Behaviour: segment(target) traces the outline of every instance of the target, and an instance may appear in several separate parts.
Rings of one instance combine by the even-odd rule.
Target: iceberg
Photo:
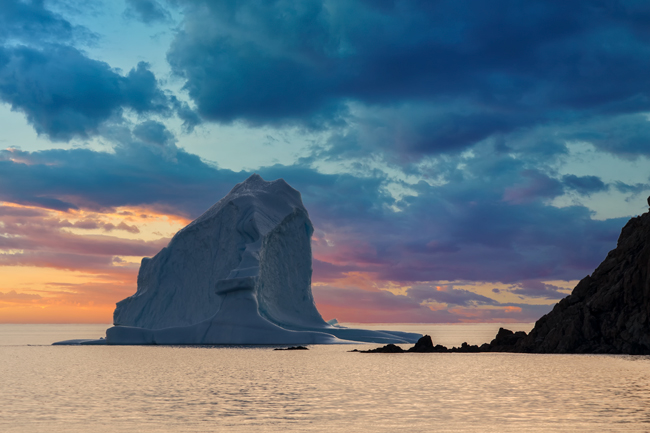
[[[316,308],[311,289],[312,264],[311,241],[313,227],[299,193],[282,179],[267,182],[255,173],[234,188],[207,211],[176,234],[155,257],[142,259],[135,294],[117,303],[114,313],[114,326],[106,331],[105,344],[225,345],[266,344],[298,345],[355,342],[394,343],[414,343],[420,334],[386,331],[374,331],[342,327],[334,321],[325,322]],[[76,342],[71,344],[102,344],[98,342]]]

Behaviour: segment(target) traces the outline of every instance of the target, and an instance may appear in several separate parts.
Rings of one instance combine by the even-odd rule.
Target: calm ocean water
[[[73,338],[99,338],[108,325],[0,325],[0,432],[199,432],[222,431],[249,432],[362,431],[469,432],[610,431],[650,431],[650,357],[595,355],[454,354],[360,354],[347,351],[362,345],[311,346],[309,351],[274,351],[268,347],[170,347],[50,346],[51,342]],[[431,334],[435,342],[449,346],[463,343],[480,344],[493,338],[499,325],[376,325],[363,327],[413,331]],[[509,324],[511,330],[529,330],[533,324]]]

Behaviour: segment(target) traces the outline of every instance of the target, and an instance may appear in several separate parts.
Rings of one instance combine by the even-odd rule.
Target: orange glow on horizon
[[[4,306],[0,303],[0,323],[5,324],[56,324],[79,323],[89,324],[100,323],[112,323],[115,305],[96,305],[88,306],[66,305],[52,305],[44,306],[32,305]]]
[[[366,272],[345,272],[343,275],[328,282],[330,284],[339,287],[355,287],[363,290],[376,292],[384,288],[379,286],[383,285],[375,279],[374,273]],[[315,280],[311,283],[316,286],[326,284],[325,282]]]
[[[4,202],[0,204],[7,212],[0,222],[8,246],[0,251],[0,323],[111,323],[116,302],[135,293],[137,276],[141,255],[120,255],[119,251],[130,254],[147,251],[152,255],[168,242],[168,238],[190,222],[188,217],[164,213],[153,208],[135,207],[120,207],[98,211],[80,210],[62,211]],[[92,250],[96,244],[97,251]]]
[[[168,242],[171,236],[190,222],[187,217],[166,213],[159,209],[140,207],[120,207],[96,211],[82,210],[60,211],[0,201],[0,206],[5,212],[0,220],[0,233],[6,246],[0,250],[0,323],[110,323],[116,302],[135,293],[138,268],[143,255],[153,255]],[[352,271],[348,269],[363,269],[363,264],[344,262],[345,252],[330,249],[331,256],[314,253],[315,258],[332,265],[312,281],[313,287],[330,286],[343,290],[362,290],[366,299],[382,299],[380,292],[389,292],[395,296],[405,296],[412,287],[422,285],[439,292],[453,292],[457,287],[498,300],[501,304],[522,302],[520,298],[510,292],[507,285],[463,281],[405,282],[380,280],[376,262],[366,271]],[[336,318],[342,321],[363,323],[429,321],[434,313],[463,322],[494,322],[521,321],[522,308],[514,306],[485,307],[481,306],[456,307],[428,300],[404,302],[404,298],[394,298],[402,301],[401,306],[383,304],[376,308],[368,305],[316,304],[324,318]],[[327,248],[333,248],[329,239],[313,237],[315,243],[327,242]],[[540,304],[546,301],[533,298],[527,302]]]

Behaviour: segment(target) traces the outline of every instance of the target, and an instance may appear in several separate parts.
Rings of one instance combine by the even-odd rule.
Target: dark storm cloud
[[[158,85],[153,73],[149,71],[147,63],[141,62],[125,76],[118,74],[106,63],[90,59],[76,49],[68,46],[54,45],[42,50],[23,46],[0,48],[0,100],[11,105],[13,110],[23,112],[39,134],[45,134],[54,140],[68,140],[75,136],[85,137],[95,134],[100,125],[112,117],[120,117],[122,109],[129,108],[140,114],[167,113],[169,109],[167,98]]]
[[[314,245],[315,255],[321,260],[349,266],[339,273],[355,271],[371,272],[382,280],[407,282],[457,280],[512,282],[535,279],[579,279],[590,273],[614,246],[626,218],[599,221],[592,219],[592,214],[586,207],[574,206],[559,208],[547,205],[546,201],[563,193],[564,187],[561,181],[526,167],[527,162],[516,158],[497,156],[486,148],[482,154],[477,148],[477,156],[462,161],[467,167],[463,170],[455,169],[459,161],[451,160],[447,168],[436,166],[436,171],[446,172],[446,177],[452,180],[440,185],[432,186],[424,182],[411,186],[416,195],[407,195],[400,200],[393,200],[366,180],[366,184],[341,195],[332,188],[303,192],[304,202],[309,203],[315,226],[328,234],[333,248],[319,242]],[[346,201],[345,211],[329,212],[340,201]],[[326,269],[328,278],[333,278],[337,269]],[[391,211],[389,206],[396,206],[401,212]]]
[[[419,302],[435,302],[461,306],[482,305],[500,305],[497,301],[464,289],[458,289],[448,286],[441,286],[435,287],[416,285],[407,290],[407,296]]]
[[[92,59],[76,47],[94,40],[96,36],[83,27],[73,25],[61,16],[47,9],[42,1],[21,1],[9,0],[0,4],[0,101],[9,104],[14,111],[22,112],[38,134],[43,134],[55,141],[67,141],[75,137],[87,138],[98,133],[98,129],[105,123],[121,123],[124,110],[130,110],[141,116],[157,115],[167,117],[175,113],[184,123],[185,130],[190,131],[202,121],[186,102],[164,92],[146,62],[141,62],[124,76],[105,62]],[[148,9],[145,3],[155,6],[156,2],[132,1],[131,6],[137,9],[144,20],[154,20],[157,9]]]
[[[628,193],[637,194],[644,191],[650,190],[650,184],[639,183],[632,185],[627,184],[623,182],[618,181],[614,183],[614,188],[622,193]]]
[[[403,161],[416,160],[429,153],[452,153],[463,150],[496,134],[500,136],[511,132],[530,121],[521,113],[508,117],[484,107],[477,107],[465,102],[448,101],[447,103],[404,103],[397,106],[368,107],[355,105],[346,120],[353,127],[333,135],[328,141],[326,149],[319,157],[342,159],[363,155],[381,149]]]
[[[183,128],[185,132],[192,132],[196,126],[202,123],[202,120],[196,112],[190,108],[188,103],[184,101],[180,101],[176,96],[170,94],[170,102],[175,111],[177,116],[183,121]]]
[[[162,123],[152,120],[148,120],[135,126],[133,130],[133,135],[139,139],[147,143],[157,144],[163,146],[169,143],[175,143],[175,138]]]
[[[124,13],[125,16],[131,18],[135,18],[147,24],[151,24],[157,22],[165,22],[170,20],[170,15],[168,11],[160,5],[160,3],[155,0],[126,0],[127,7]]]
[[[579,206],[560,208],[544,205],[548,195],[543,188],[541,194],[527,193],[526,199],[512,200],[511,185],[517,182],[517,161],[512,161],[509,170],[502,160],[496,166],[503,168],[502,172],[494,171],[494,164],[478,163],[471,165],[474,176],[433,188],[423,182],[417,186],[418,197],[405,197],[406,205],[401,226],[410,228],[406,233],[399,230],[384,236],[382,242],[387,241],[382,251],[394,261],[399,261],[399,265],[378,270],[387,279],[416,281],[464,279],[478,281],[499,281],[504,282],[540,278],[577,279],[591,272],[614,245],[624,219],[600,221],[592,220],[589,210]],[[390,248],[389,242],[397,242],[401,251]],[[410,260],[399,260],[400,255],[407,255]]]
[[[363,178],[344,173],[334,175],[321,173],[311,168],[299,165],[289,166],[276,165],[262,168],[258,172],[266,179],[283,178],[302,193],[303,201],[309,204],[309,212],[318,214],[324,223],[336,225],[345,221],[354,221],[361,217],[368,222],[381,220],[384,213],[383,209],[385,205],[395,203],[393,199],[381,191],[382,178],[372,177]]]
[[[552,178],[547,175],[536,170],[528,169],[520,171],[520,180],[513,186],[506,187],[503,196],[503,200],[509,202],[517,204],[522,203],[535,201],[540,199],[551,199],[562,194],[563,190],[561,182]]]
[[[320,119],[331,120],[340,108],[336,95],[330,95],[322,87],[333,87],[329,82],[336,76],[335,62],[328,58],[327,52],[337,48],[328,31],[327,13],[318,1],[292,2],[285,11],[275,3],[188,2],[184,30],[175,40],[167,57],[175,72],[188,78],[186,88],[199,107],[200,114],[212,120],[227,121],[243,118],[253,123],[268,123],[277,120],[301,117],[303,112],[307,120]],[[228,29],[241,36],[231,35]],[[198,41],[207,38],[202,44]],[[209,34],[204,31],[212,29]]]
[[[639,113],[601,118],[586,124],[573,126],[573,131],[567,134],[567,138],[588,141],[599,149],[627,158],[632,159],[640,155],[650,155],[650,122],[646,113]]]
[[[3,0],[0,4],[0,41],[16,38],[32,42],[59,41],[68,41],[73,39],[77,36],[90,36],[89,32],[83,28],[75,26],[59,15],[47,9],[42,0]]]
[[[381,278],[394,281],[419,281],[464,279],[474,281],[490,281],[511,282],[532,278],[559,279],[579,279],[591,272],[615,244],[616,237],[624,221],[593,221],[585,208],[566,208],[559,210],[555,208],[529,204],[514,205],[478,203],[474,206],[452,206],[447,199],[418,213],[412,218],[405,218],[409,224],[419,224],[419,230],[395,230],[373,246],[384,262],[389,263],[371,267]],[[398,243],[392,247],[387,243],[392,241]],[[366,238],[371,234],[365,233],[359,237]],[[349,260],[354,261],[354,254]]]
[[[607,190],[608,186],[597,176],[587,176],[565,175],[562,180],[565,186],[583,195],[589,195],[593,193]]]
[[[187,80],[186,87],[203,117],[220,123],[240,119],[256,124],[301,124],[315,126],[350,120],[349,101],[372,107],[417,106],[452,107],[449,111],[428,115],[429,122],[405,117],[403,129],[415,139],[405,141],[403,152],[436,153],[465,148],[488,137],[537,124],[563,123],[600,115],[636,113],[650,109],[650,80],[646,77],[650,64],[650,18],[644,5],[638,2],[596,3],[589,1],[563,2],[534,1],[516,2],[501,0],[484,3],[466,1],[402,2],[331,1],[240,2],[187,0],[176,2],[184,7],[184,22],[167,55],[174,71]],[[611,151],[639,151],[638,144],[626,144],[621,148],[602,142]]]
[[[161,151],[158,145],[149,146],[139,143],[129,143],[115,148],[114,153],[95,152],[87,149],[51,150],[30,153],[16,150],[0,151],[0,200],[59,210],[82,208],[97,210],[129,205],[154,205],[164,211],[196,217],[229,191],[235,183],[243,181],[247,175],[225,170],[219,170],[202,162],[198,157],[180,150],[175,150],[173,159],[169,157],[169,152]]]

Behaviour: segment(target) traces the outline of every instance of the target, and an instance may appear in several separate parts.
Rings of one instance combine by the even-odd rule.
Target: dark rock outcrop
[[[581,280],[570,295],[560,301],[551,312],[539,319],[530,333],[516,342],[514,348],[505,351],[537,353],[591,353],[650,354],[650,276],[648,272],[650,265],[650,212],[630,220],[623,228],[616,247],[597,268],[592,275]],[[498,336],[491,345],[499,340]]]
[[[469,345],[466,342],[462,343],[461,347],[454,347],[450,349],[441,345],[434,345],[430,336],[426,335],[418,340],[414,346],[405,351],[405,350],[400,347],[393,344],[389,344],[385,346],[373,349],[360,351],[356,349],[349,352],[372,353],[445,353],[447,352],[452,353],[456,352],[461,353],[474,353],[482,351],[477,345]]]
[[[426,336],[421,337],[412,348],[408,349],[408,352],[414,352],[423,353],[434,352],[434,346],[431,337],[428,335],[424,335]]]
[[[282,351],[291,350],[308,350],[308,348],[304,346],[290,346],[292,347],[282,348],[276,348],[273,350],[284,350]]]
[[[500,328],[495,338],[488,344],[481,345],[481,351],[498,352],[513,352],[518,342],[528,335],[523,331],[513,332],[507,329]]]
[[[407,350],[408,352],[423,353],[433,353],[446,352],[449,350],[445,346],[439,345],[434,346],[431,338],[429,335],[425,335],[418,340],[415,345]]]
[[[449,349],[449,352],[464,353],[477,353],[481,352],[481,349],[476,345],[469,345],[468,343],[464,342],[463,342],[461,346],[462,347],[454,347],[451,349]]]
[[[362,350],[362,351],[355,349],[349,352],[371,353],[403,353],[405,352],[401,347],[394,344],[388,344],[388,345],[374,349],[366,350]]]

